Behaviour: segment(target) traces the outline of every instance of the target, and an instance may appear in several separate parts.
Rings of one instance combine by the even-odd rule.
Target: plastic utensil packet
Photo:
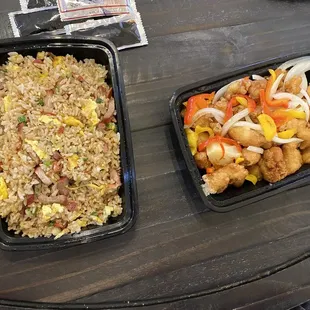
[[[34,9],[38,9],[48,7],[57,6],[57,0],[19,0],[20,2],[21,7],[22,11],[26,12],[29,10]]]
[[[53,35],[55,30],[59,34],[64,34],[65,32],[64,27],[67,23],[62,22],[57,7],[50,7],[48,8],[32,9],[25,12],[21,11],[13,12],[9,13],[9,17],[11,24],[12,29],[15,37],[20,37],[37,34],[49,32],[53,31]]]
[[[140,14],[138,12],[134,12],[126,15],[122,15],[104,19],[91,20],[81,23],[72,24],[65,26],[66,34],[99,37],[108,39],[112,41],[116,46],[120,50],[133,47],[143,46],[148,44],[147,38],[142,22]]]
[[[77,20],[77,19],[90,18],[102,16],[108,16],[126,14],[137,10],[135,0],[57,0],[61,19],[62,21]]]

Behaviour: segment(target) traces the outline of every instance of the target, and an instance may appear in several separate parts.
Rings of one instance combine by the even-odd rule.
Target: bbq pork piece
[[[259,166],[265,180],[271,183],[274,183],[281,180],[287,176],[287,171],[286,164],[285,162],[283,153],[280,147],[272,147],[264,152],[263,156],[259,163]]]
[[[293,174],[294,173],[302,167],[303,161],[302,156],[299,150],[298,149],[298,143],[291,143],[283,145],[282,150],[287,171],[287,175]]]
[[[246,147],[250,146],[261,147],[268,143],[267,142],[267,141],[263,135],[258,132],[247,127],[232,127],[228,132],[229,136],[236,141],[242,145]]]
[[[236,187],[241,187],[243,184],[247,175],[249,171],[242,166],[234,163],[228,165],[215,171],[214,173],[205,175],[204,174],[203,179],[206,184],[208,192],[212,194],[221,193],[229,186],[227,185],[232,185]]]

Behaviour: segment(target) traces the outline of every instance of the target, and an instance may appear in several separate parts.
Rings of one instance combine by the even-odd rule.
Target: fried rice
[[[0,216],[6,219],[9,229],[18,234],[34,238],[41,236],[58,238],[65,234],[79,233],[83,227],[90,225],[103,225],[111,217],[116,217],[122,213],[122,200],[118,193],[120,185],[120,136],[117,131],[115,106],[111,88],[106,82],[108,72],[104,66],[95,63],[93,59],[78,61],[71,55],[57,56],[47,52],[39,52],[36,58],[13,53],[9,53],[8,62],[0,68],[0,141],[1,145],[0,156]]]

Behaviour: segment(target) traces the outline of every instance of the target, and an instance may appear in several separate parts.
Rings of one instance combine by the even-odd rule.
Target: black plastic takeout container
[[[170,101],[170,110],[174,127],[180,147],[193,183],[205,205],[211,209],[218,212],[227,212],[260,200],[284,191],[290,189],[306,184],[310,181],[310,169],[309,165],[305,165],[296,173],[274,184],[271,184],[265,181],[258,182],[255,186],[249,182],[245,182],[241,188],[229,187],[221,194],[210,195],[206,196],[202,188],[203,183],[202,176],[205,173],[197,167],[188,145],[186,136],[184,129],[183,119],[180,112],[183,108],[183,102],[186,102],[191,96],[207,92],[217,91],[222,87],[233,81],[254,74],[263,75],[269,75],[268,69],[275,69],[285,61],[299,57],[309,55],[306,53],[304,54],[296,54],[284,57],[280,57],[275,59],[249,66],[229,74],[222,75],[217,77],[204,80],[198,82],[181,88],[174,93]]]
[[[15,51],[25,56],[30,55],[35,56],[38,51],[48,51],[60,56],[68,54],[72,55],[79,60],[87,58],[95,59],[97,63],[101,64],[106,66],[109,73],[107,81],[113,88],[114,95],[117,113],[117,124],[121,139],[121,147],[120,145],[122,176],[122,186],[120,190],[120,194],[123,200],[123,214],[116,218],[111,218],[107,225],[88,227],[80,233],[64,236],[56,240],[52,238],[41,238],[33,239],[16,235],[12,231],[8,231],[5,220],[1,220],[0,227],[0,248],[8,250],[34,250],[56,248],[86,243],[97,240],[120,234],[125,232],[133,226],[137,215],[137,195],[135,171],[130,127],[127,108],[125,99],[124,84],[117,51],[113,44],[107,40],[90,37],[67,37],[32,37],[28,38],[4,40],[0,41],[0,64],[6,63],[8,57],[7,53]]]

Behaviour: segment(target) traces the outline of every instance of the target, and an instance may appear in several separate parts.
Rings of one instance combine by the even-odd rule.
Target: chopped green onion
[[[93,212],[92,214],[91,212],[91,216],[98,216],[98,213],[97,212]]]
[[[103,103],[103,100],[102,99],[98,97],[96,100],[96,103],[99,104]]]
[[[87,161],[89,159],[87,158],[83,158],[83,161]]]
[[[55,222],[56,221],[50,221],[49,224],[50,227],[54,226]]]
[[[23,116],[19,116],[18,119],[18,123],[25,123],[26,124],[27,123],[27,119],[25,115],[21,115]]]
[[[41,98],[40,100],[39,98],[38,105],[43,106],[44,106],[44,100]]]
[[[118,129],[116,124],[111,122],[112,123],[109,123],[106,125],[107,129],[112,130],[116,132],[117,132]]]
[[[28,217],[32,217],[33,215],[33,214],[30,209],[26,209],[25,212],[25,213]]]
[[[44,161],[43,163],[46,167],[50,167],[52,164],[53,163],[49,160]]]

